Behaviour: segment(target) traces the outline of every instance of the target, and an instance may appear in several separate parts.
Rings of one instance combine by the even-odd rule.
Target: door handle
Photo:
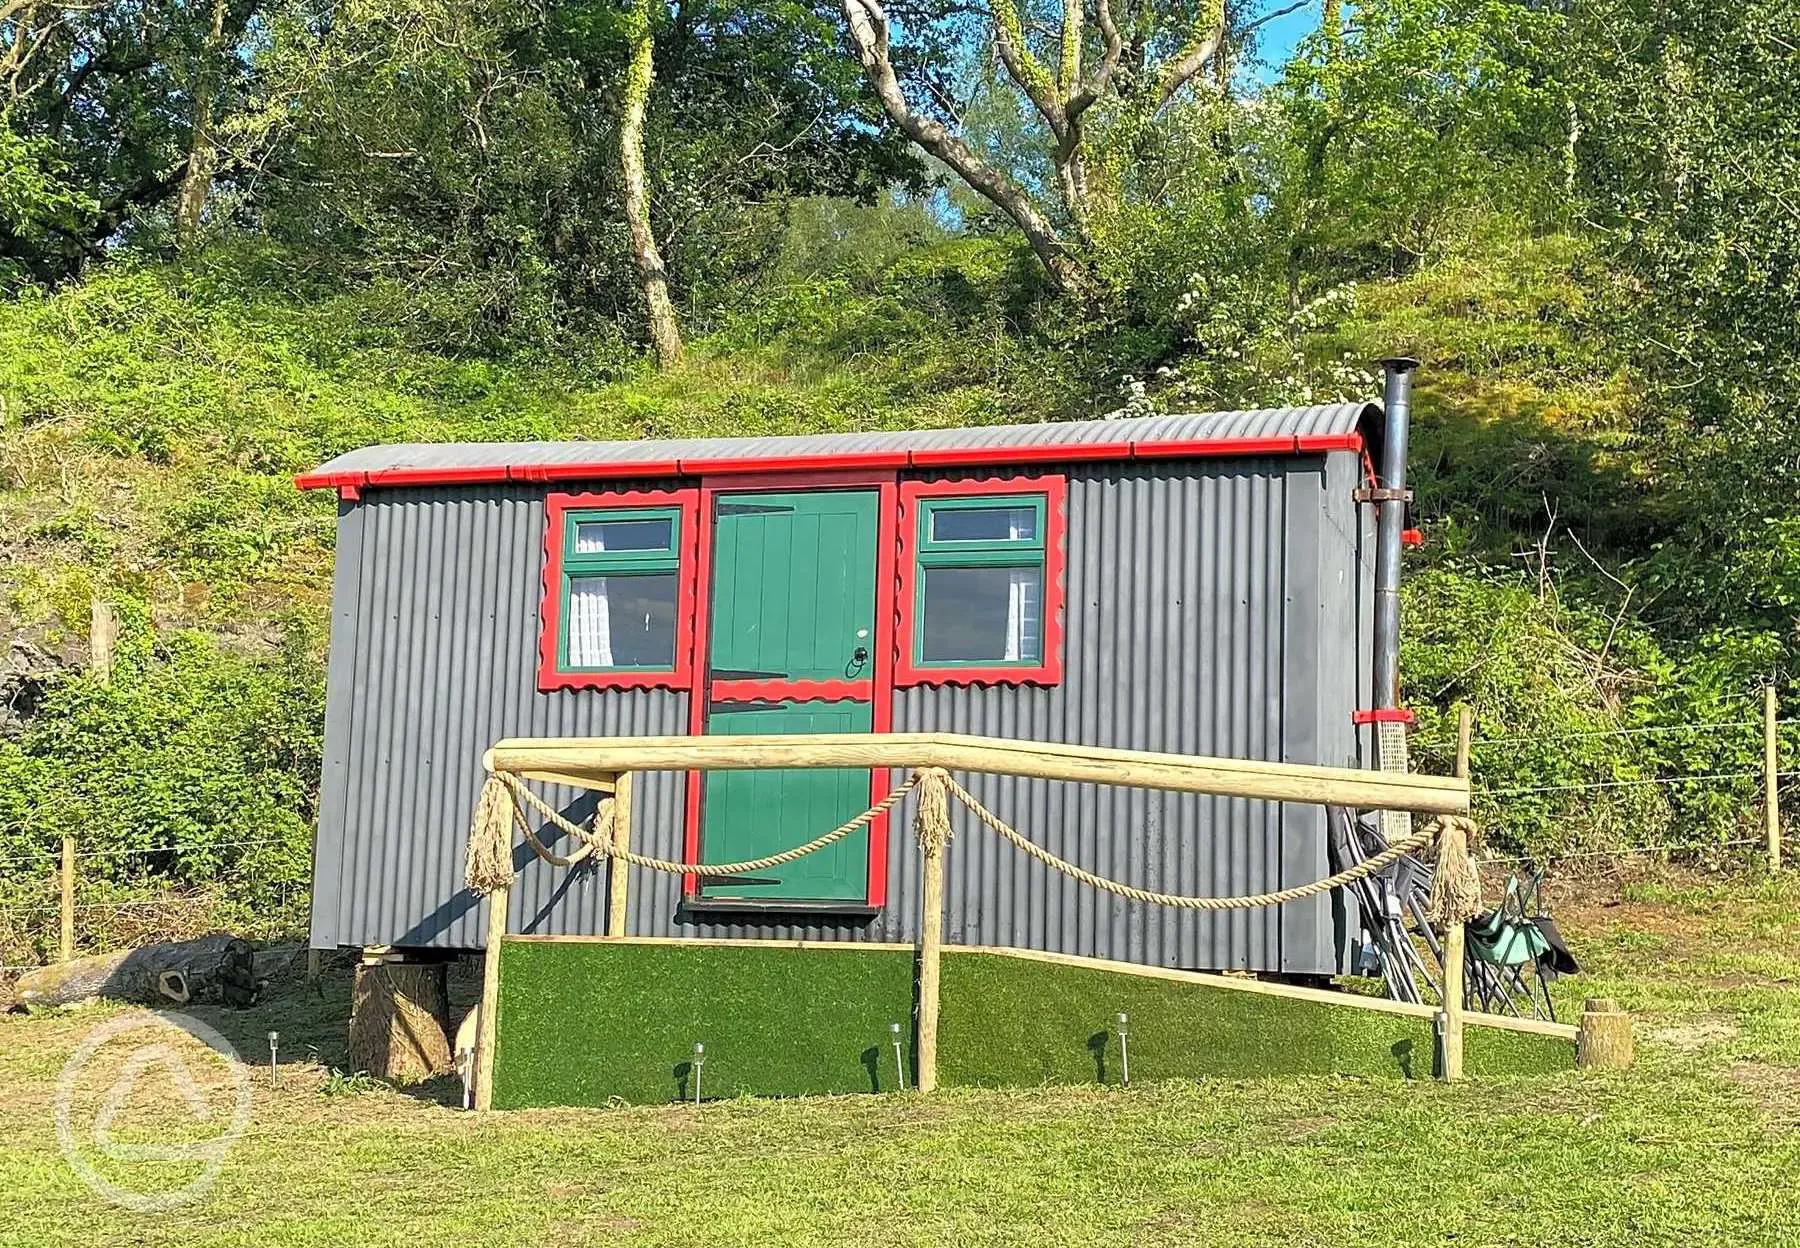
[[[853,650],[852,660],[852,664],[860,667],[867,663],[869,656],[869,652],[865,646],[859,645]]]

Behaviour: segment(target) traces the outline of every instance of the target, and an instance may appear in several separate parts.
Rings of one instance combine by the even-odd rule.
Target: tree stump
[[[405,1085],[452,1071],[452,1059],[448,1037],[447,965],[432,963],[361,963],[355,971],[348,1051],[351,1069]]]
[[[1621,1069],[1630,1067],[1634,1059],[1634,1042],[1630,1016],[1613,999],[1593,998],[1585,1002],[1578,1026],[1576,1061],[1578,1067],[1600,1069]]]
[[[70,1005],[96,996],[177,1008],[191,1004],[212,1003],[243,1007],[250,1005],[255,993],[254,956],[251,945],[227,933],[214,933],[194,940],[160,943],[115,953],[85,957],[27,972],[14,987],[17,1004],[31,1006]]]

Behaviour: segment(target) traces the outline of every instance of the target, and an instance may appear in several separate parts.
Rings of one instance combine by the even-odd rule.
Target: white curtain
[[[1008,610],[1003,659],[1010,662],[1038,658],[1032,642],[1040,636],[1039,627],[1041,612],[1041,578],[1035,568],[1016,568],[1010,570],[1008,592]],[[1013,511],[1009,526],[1009,539],[1018,540],[1030,535],[1027,530],[1035,515],[1030,511]]]
[[[574,668],[615,666],[611,634],[611,615],[606,577],[571,577],[567,628],[569,665]],[[605,551],[603,525],[578,523],[576,527],[575,552],[583,554]]]

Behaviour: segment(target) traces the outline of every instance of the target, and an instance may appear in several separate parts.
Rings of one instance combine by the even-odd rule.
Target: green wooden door
[[[874,489],[720,495],[715,505],[706,728],[708,733],[780,734],[871,731],[879,495]],[[707,772],[703,787],[701,861],[722,862],[762,857],[807,842],[863,811],[871,799],[867,769]],[[766,873],[703,882],[704,898],[729,901],[859,903],[867,897],[869,844],[866,832],[858,832],[823,850]]]

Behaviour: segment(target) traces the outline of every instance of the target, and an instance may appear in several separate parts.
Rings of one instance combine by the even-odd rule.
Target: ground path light
[[[1129,1087],[1129,1070],[1128,1037],[1129,1020],[1127,1012],[1119,1012],[1116,1016],[1116,1030],[1120,1041],[1122,1086]]]
[[[705,1059],[705,1047],[703,1042],[695,1042],[693,1053],[692,1069],[694,1080],[694,1105],[699,1108],[701,1102],[701,1083],[702,1069]]]
[[[279,1032],[271,1029],[267,1034],[267,1041],[270,1055],[271,1089],[278,1088],[278,1075],[277,1058],[279,1043]]]
[[[904,1091],[906,1087],[905,1067],[902,1046],[902,1030],[900,1022],[893,1022],[888,1025],[896,1058],[896,1066],[899,1090]]]

